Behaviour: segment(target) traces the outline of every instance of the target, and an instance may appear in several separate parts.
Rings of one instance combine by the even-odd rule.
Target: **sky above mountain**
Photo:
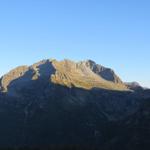
[[[2,0],[0,3],[0,53],[1,51],[0,60],[0,75],[2,75],[11,69],[17,66],[26,64],[29,65],[44,58],[55,58],[59,60],[66,58],[72,59],[78,61],[78,60],[91,59],[102,65],[113,68],[120,77],[125,81],[139,81],[142,85],[150,87],[150,59],[149,61],[150,53],[150,8],[149,10],[150,1],[146,0],[128,0],[124,1],[116,0],[108,0],[104,1],[94,0],[24,0]]]

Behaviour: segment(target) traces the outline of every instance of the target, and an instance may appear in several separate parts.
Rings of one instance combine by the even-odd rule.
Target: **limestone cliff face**
[[[74,62],[66,59],[66,60],[61,61],[53,60],[44,60],[34,64],[31,66],[22,66],[15,69],[14,69],[7,74],[2,77],[0,83],[1,91],[5,92],[9,89],[13,89],[26,87],[30,81],[37,80],[41,80],[39,79],[46,80],[50,85],[50,83],[54,83],[59,85],[63,85],[71,88],[72,87],[77,87],[87,89],[98,88],[114,90],[129,90],[126,86],[116,74],[115,74],[113,70],[109,69],[97,64],[91,60],[78,62]]]
[[[53,82],[57,83],[71,87],[72,86],[79,87],[87,89],[95,88],[99,88],[119,90],[126,90],[127,88],[115,73],[110,69],[108,69],[99,65],[96,65],[96,63],[92,63],[89,61],[84,61],[75,63],[75,62],[68,60],[64,60],[59,62],[58,61],[54,61],[53,64],[56,71],[55,75],[53,75],[51,79],[52,79]]]
[[[86,60],[88,61],[84,61],[80,62],[81,66],[83,64],[87,67],[91,69],[94,73],[98,75],[105,80],[119,84],[122,84],[123,82],[121,80],[115,73],[112,69],[104,67],[104,66],[97,64],[93,61],[91,60]]]
[[[25,73],[29,70],[28,66],[21,66],[19,67],[18,67],[12,70],[1,78],[1,81],[0,86],[2,91],[7,91],[7,88],[12,81],[21,77],[24,76]]]

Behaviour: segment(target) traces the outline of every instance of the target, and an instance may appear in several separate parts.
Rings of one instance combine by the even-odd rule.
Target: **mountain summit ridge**
[[[104,66],[97,64],[93,61],[92,60],[88,60],[76,62],[72,61],[73,60],[66,59],[59,61],[58,61],[54,59],[47,59],[40,61],[30,66],[21,66],[14,69],[9,72],[3,76],[2,77],[0,81],[0,87],[1,91],[6,92],[17,87],[22,88],[29,85],[27,84],[32,80],[44,79],[48,81],[46,82],[62,85],[69,87],[77,87],[85,89],[100,88],[104,89],[117,90],[128,90],[127,86],[122,82],[122,81],[115,73],[112,69],[104,67]]]

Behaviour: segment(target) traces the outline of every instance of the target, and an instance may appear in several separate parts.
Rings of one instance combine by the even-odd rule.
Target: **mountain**
[[[113,70],[97,64],[91,60],[76,62],[69,60],[58,61],[51,59],[41,61],[30,66],[22,66],[12,70],[0,79],[0,118],[1,122],[0,129],[0,148],[13,147],[37,147],[43,149],[43,147],[47,148],[53,146],[57,148],[64,149],[73,146],[75,148],[80,147],[80,149],[85,149],[120,150],[141,150],[146,149],[144,144],[146,140],[146,147],[150,148],[149,117],[150,90],[141,89],[137,90],[133,90],[117,76]]]
[[[14,69],[7,74],[5,75],[1,78],[0,87],[1,91],[5,92],[9,92],[13,93],[20,89],[20,88],[27,87],[27,84],[30,84],[30,81],[37,80],[42,78],[46,80],[50,83],[53,83],[66,86],[69,87],[77,87],[86,89],[99,88],[115,90],[129,90],[126,86],[121,80],[114,72],[113,70],[109,69],[97,64],[91,60],[83,61],[76,63],[72,61],[68,60],[59,61],[55,60],[44,60],[30,66],[21,66]]]
[[[129,89],[134,90],[140,90],[145,88],[143,87],[138,83],[136,82],[126,82],[125,84]]]

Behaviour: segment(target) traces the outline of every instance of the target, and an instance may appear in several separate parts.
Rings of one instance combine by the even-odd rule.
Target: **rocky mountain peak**
[[[78,87],[86,89],[97,88],[109,89],[114,90],[127,90],[126,86],[114,72],[113,70],[97,64],[94,61],[90,60],[83,61],[79,62],[75,62],[67,59],[60,61],[59,61],[52,59],[46,59],[48,60],[43,60],[34,64],[30,66],[24,66],[18,67],[2,77],[1,79],[0,86],[2,91],[7,91],[11,89],[16,89],[16,88],[20,89],[23,87],[28,87],[32,80],[44,80],[48,82],[46,83],[51,83],[63,85],[69,87]]]
[[[125,82],[125,84],[129,89],[134,90],[140,90],[145,88],[143,87],[137,82]]]
[[[120,84],[123,83],[121,80],[115,73],[112,69],[104,67],[104,66],[97,64],[93,61],[91,60],[85,60],[87,61],[83,61],[79,63],[86,65],[85,66],[89,68],[95,73],[101,77],[105,80],[116,83]]]
[[[28,66],[22,66],[18,67],[12,70],[3,76],[2,76],[0,85],[0,89],[3,91],[7,91],[7,88],[8,86],[11,82],[12,81],[16,79],[21,77],[22,76],[29,70]]]

